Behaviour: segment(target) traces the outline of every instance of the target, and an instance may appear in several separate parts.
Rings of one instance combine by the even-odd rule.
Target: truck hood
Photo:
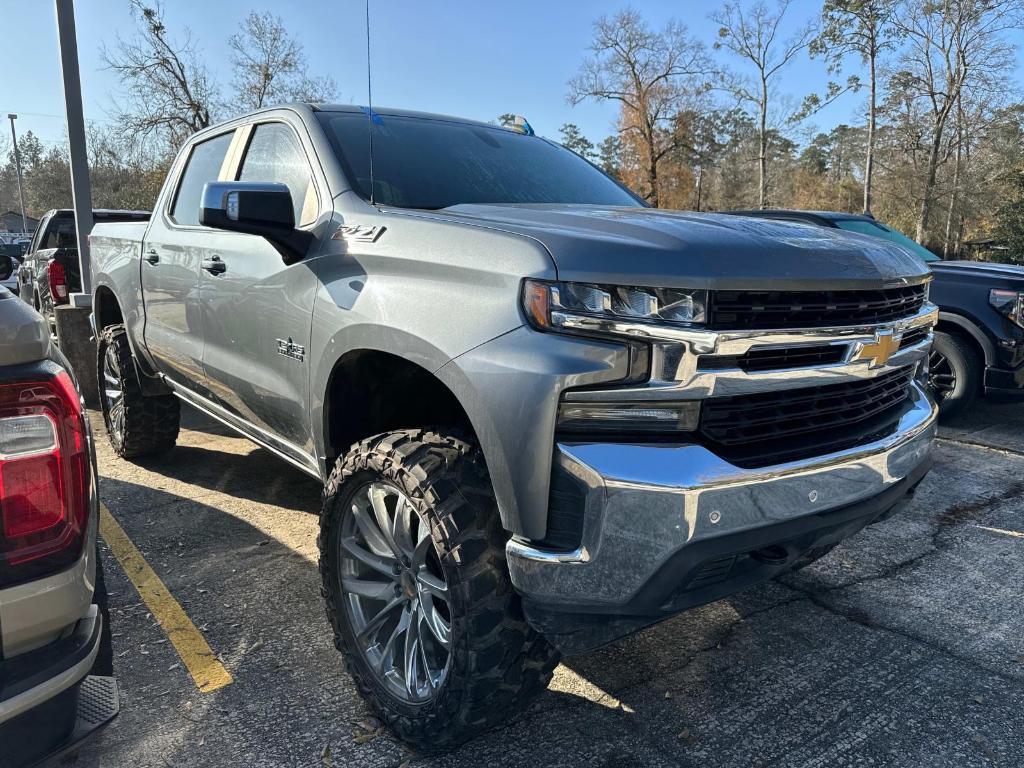
[[[930,272],[916,257],[884,240],[812,225],[763,219],[651,209],[578,205],[496,205],[466,204],[432,212],[439,217],[517,233],[540,241],[552,255],[560,280],[672,287],[800,290],[873,288],[922,282]]]
[[[997,281],[1001,283],[1008,281],[1019,281],[1024,283],[1024,267],[1015,265],[972,261],[958,260],[954,261],[940,261],[930,262],[929,265],[936,276],[946,275],[955,276],[959,278],[973,278],[979,282]]]

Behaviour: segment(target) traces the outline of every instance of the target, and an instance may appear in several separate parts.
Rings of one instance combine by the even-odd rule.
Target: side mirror
[[[240,232],[264,237],[277,249],[286,264],[295,263],[304,257],[313,239],[311,233],[295,228],[293,201],[288,186],[273,182],[233,182],[208,182],[204,187],[200,205],[199,222],[205,226],[222,230]]]
[[[17,263],[14,258],[6,255],[0,255],[0,280],[5,280],[9,278],[14,271],[14,268]]]

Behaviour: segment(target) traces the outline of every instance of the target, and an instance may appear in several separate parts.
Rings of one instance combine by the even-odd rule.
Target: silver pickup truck
[[[529,131],[400,110],[296,105],[262,111],[200,132],[179,152],[148,224],[102,224],[92,232],[94,309],[103,410],[114,449],[126,458],[171,449],[177,436],[179,399],[220,420],[325,484],[320,536],[322,591],[337,645],[365,698],[402,738],[426,748],[443,747],[503,721],[547,683],[560,653],[580,652],[806,563],[904,504],[928,469],[936,409],[921,387],[936,310],[928,301],[929,271],[908,253],[877,239],[791,223],[654,210],[579,156]]]

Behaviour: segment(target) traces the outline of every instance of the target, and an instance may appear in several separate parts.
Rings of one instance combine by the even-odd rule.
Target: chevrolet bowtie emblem
[[[863,344],[855,359],[862,360],[871,360],[870,367],[874,368],[884,365],[899,349],[902,337],[898,337],[890,330],[876,332],[874,342]]]

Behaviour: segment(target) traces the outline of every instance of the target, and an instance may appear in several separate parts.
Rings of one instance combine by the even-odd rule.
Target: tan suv
[[[110,636],[106,612],[106,596],[97,554],[98,503],[94,450],[84,407],[64,357],[52,344],[43,318],[0,286],[0,768],[30,766],[71,748],[111,720],[118,710],[117,687],[111,675]]]

